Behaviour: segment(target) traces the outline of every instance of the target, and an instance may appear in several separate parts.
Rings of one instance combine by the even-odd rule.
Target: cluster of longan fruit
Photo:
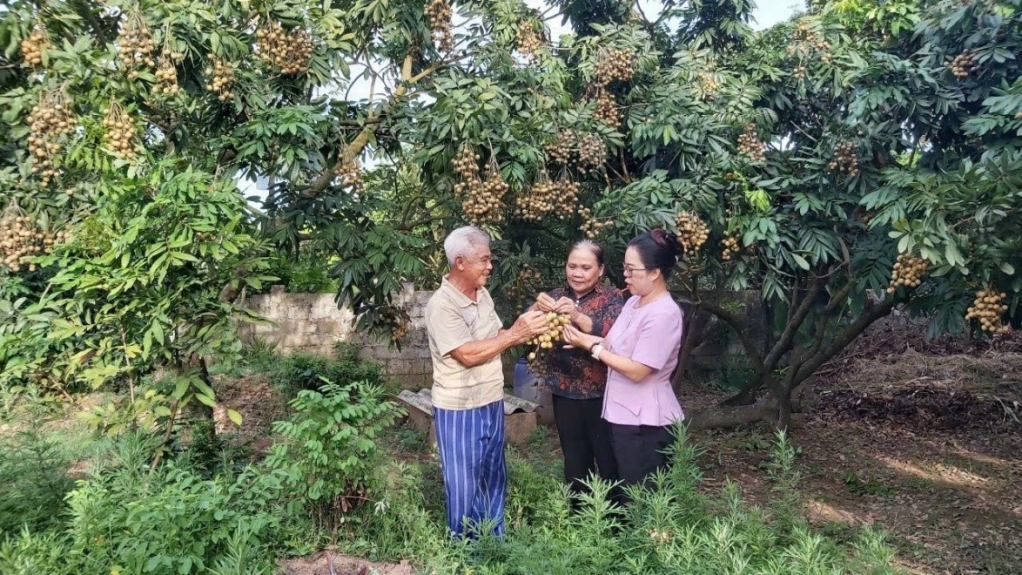
[[[206,90],[217,94],[218,101],[223,102],[233,98],[233,93],[231,89],[235,80],[235,65],[227,60],[219,58],[210,53],[209,58],[213,60],[213,65],[206,67],[204,71],[206,78]]]
[[[1002,323],[1002,315],[1008,310],[1008,306],[1002,302],[1008,295],[990,289],[977,292],[973,305],[967,310],[966,319],[979,319],[982,329],[993,334],[1007,333],[1011,327]]]
[[[528,340],[526,345],[535,346],[535,350],[529,353],[527,357],[529,362],[536,362],[542,354],[544,350],[552,349],[555,343],[561,340],[564,328],[571,323],[570,314],[558,314],[555,312],[550,312],[546,314],[547,327],[547,331]]]
[[[158,82],[157,91],[163,95],[174,96],[178,95],[180,91],[175,63],[183,58],[183,53],[173,50],[166,43],[161,52],[159,60],[159,65],[155,74]]]
[[[956,78],[963,79],[969,76],[972,71],[976,66],[975,59],[975,53],[970,50],[966,50],[954,58],[947,66],[952,72]]]
[[[599,168],[603,164],[608,152],[608,148],[601,138],[594,134],[588,134],[581,139],[578,146],[579,171],[583,173]]]
[[[793,69],[792,75],[796,81],[804,79],[807,73],[807,68],[802,65],[796,65]]]
[[[828,166],[829,168],[853,177],[858,174],[858,158],[855,144],[851,142],[844,142],[838,144],[835,148],[834,155]]]
[[[429,22],[433,37],[440,51],[445,52],[449,52],[453,50],[454,46],[453,36],[451,27],[452,15],[451,3],[447,0],[433,0],[425,7],[424,14]]]
[[[279,69],[281,74],[287,75],[305,73],[311,60],[314,47],[311,37],[305,29],[299,28],[289,33],[284,30],[280,23],[274,20],[270,20],[264,25],[258,26],[255,33],[256,39],[256,57],[264,63],[272,67]]]
[[[926,261],[921,257],[911,254],[899,254],[893,267],[890,285],[886,288],[886,293],[893,294],[898,287],[904,286],[910,288],[914,288],[920,285],[928,267]]]
[[[724,238],[723,242],[724,248],[721,256],[723,261],[729,261],[740,252],[741,248],[737,233],[734,233]]]
[[[572,130],[564,130],[558,133],[558,137],[556,142],[550,145],[546,146],[545,151],[547,157],[552,163],[565,166],[570,165],[574,154],[578,137],[576,133]]]
[[[75,128],[77,124],[68,100],[64,94],[58,91],[49,93],[42,96],[39,103],[33,108],[28,117],[30,132],[28,139],[29,154],[35,159],[32,165],[33,170],[40,173],[42,185],[46,185],[58,174],[51,159],[61,151],[60,137],[70,134]]]
[[[581,230],[586,237],[590,239],[596,238],[604,227],[608,227],[613,225],[613,221],[609,220],[605,222],[601,222],[593,218],[591,209],[587,207],[581,207],[578,211],[583,220]]]
[[[529,264],[523,264],[520,269],[516,279],[508,284],[506,291],[509,298],[513,301],[524,295],[528,286],[537,282],[541,279],[541,274]]]
[[[536,63],[538,56],[538,52],[542,43],[542,37],[536,30],[536,26],[537,22],[529,20],[522,20],[517,27],[516,36],[516,42],[518,51],[526,57],[530,63]]]
[[[706,94],[713,94],[719,89],[720,84],[711,72],[705,71],[699,71],[697,74],[697,80],[700,86],[700,89]]]
[[[153,56],[155,45],[152,35],[141,14],[137,10],[131,12],[121,28],[121,32],[116,42],[119,51],[118,59],[122,66],[129,71],[129,78],[138,78],[139,72],[133,68],[144,65],[151,68],[156,66]]]
[[[526,195],[519,196],[516,201],[516,215],[524,220],[537,222],[551,214],[555,214],[557,218],[563,220],[570,216],[576,210],[579,185],[562,172],[562,176],[556,181],[551,181],[544,170],[531,188],[530,192]]]
[[[738,138],[738,153],[744,155],[754,162],[761,162],[765,160],[764,146],[758,135],[755,124],[750,123],[745,126],[744,132]]]
[[[484,178],[480,178],[479,162],[480,156],[467,144],[461,147],[453,159],[452,164],[461,181],[455,184],[454,189],[456,196],[461,198],[463,211],[473,223],[498,222],[503,218],[503,197],[509,188],[501,173],[495,158],[491,156]]]
[[[335,167],[334,173],[339,180],[340,186],[349,188],[355,192],[361,192],[364,188],[364,176],[359,160],[352,158],[343,158]]]
[[[38,228],[28,216],[23,215],[16,205],[12,204],[13,209],[8,209],[0,222],[0,262],[12,272],[17,274],[24,266],[29,271],[35,271],[36,265],[27,262],[27,258],[44,253],[51,253],[54,244],[66,240],[66,235],[62,230],[55,235]]]
[[[102,123],[107,133],[107,143],[115,155],[124,158],[132,156],[135,150],[135,138],[137,134],[134,122],[118,103],[113,103],[107,108],[105,117]]]
[[[621,116],[614,96],[602,88],[597,91],[596,109],[594,113],[594,118],[605,123],[609,126],[616,128],[621,126]]]
[[[36,24],[29,36],[22,40],[20,44],[20,48],[23,59],[29,66],[41,66],[43,62],[43,52],[51,48],[48,34],[42,24]]]
[[[600,50],[595,65],[594,74],[597,86],[604,87],[616,80],[627,81],[633,78],[635,53],[629,49],[622,49],[606,48]]]
[[[510,188],[501,173],[495,158],[491,157],[490,163],[488,164],[478,193],[465,195],[462,206],[464,212],[474,224],[485,223],[496,223],[503,219],[504,206],[503,198]]]
[[[687,211],[682,211],[676,216],[677,236],[684,249],[686,254],[693,254],[705,243],[709,236],[709,228],[698,215],[693,212]]]

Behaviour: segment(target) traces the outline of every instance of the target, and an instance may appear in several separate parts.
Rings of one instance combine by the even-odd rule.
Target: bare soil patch
[[[1022,354],[987,348],[971,352],[959,343],[944,343],[941,352],[956,344],[958,353],[946,356],[925,354],[905,345],[898,354],[859,355],[841,363],[842,371],[814,384],[804,424],[793,431],[792,441],[800,451],[798,462],[804,474],[803,488],[810,523],[838,537],[853,527],[876,525],[889,531],[906,570],[921,574],[1018,573],[1022,562],[1022,489]],[[764,468],[773,438],[770,429],[759,427],[751,429],[701,432],[694,439],[708,449],[702,461],[708,489],[716,489],[728,478],[742,484],[747,500],[765,507],[774,496]],[[724,395],[705,389],[685,389],[680,400],[688,408],[718,402]]]
[[[283,560],[278,560],[278,575],[414,575],[414,570],[411,564],[406,561],[398,563],[373,562],[350,556],[333,554],[323,551],[307,557]]]

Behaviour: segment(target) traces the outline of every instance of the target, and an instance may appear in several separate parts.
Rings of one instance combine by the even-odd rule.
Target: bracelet
[[[604,350],[603,346],[599,343],[598,343],[592,347],[592,357],[597,360],[599,360],[601,355]]]

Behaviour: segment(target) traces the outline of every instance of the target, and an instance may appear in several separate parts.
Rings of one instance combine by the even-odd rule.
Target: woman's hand
[[[552,312],[556,312],[556,307],[557,301],[552,298],[549,294],[542,292],[537,296],[536,303],[536,308],[546,313]]]
[[[536,308],[547,313],[552,312],[560,314],[571,314],[575,309],[575,302],[569,298],[563,297],[555,300],[548,294],[544,292],[539,294],[536,301]]]
[[[576,347],[588,350],[597,343],[602,341],[602,338],[587,334],[570,325],[564,327],[562,334],[563,338],[568,347]]]

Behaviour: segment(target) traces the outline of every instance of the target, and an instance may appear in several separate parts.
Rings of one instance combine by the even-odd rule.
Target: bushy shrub
[[[340,348],[341,352],[336,358],[332,358],[303,354],[295,354],[280,362],[272,375],[272,381],[276,387],[289,396],[293,396],[302,390],[319,390],[325,382],[345,384],[358,381],[373,385],[383,385],[383,380],[380,367],[377,363],[362,360],[358,358],[355,351],[348,351],[352,348]]]
[[[0,437],[0,533],[15,533],[26,527],[32,531],[44,530],[66,518],[68,508],[63,499],[74,485],[67,472],[72,460],[54,439],[43,435],[36,427],[30,427],[10,437]]]
[[[338,526],[344,514],[367,500],[366,490],[381,459],[376,438],[402,414],[395,402],[388,400],[382,386],[360,381],[341,385],[324,381],[318,391],[304,389],[289,404],[294,413],[290,421],[275,421],[272,429],[286,440],[272,446],[265,463],[272,469],[286,470],[302,496],[311,501],[317,521],[332,530]]]
[[[699,452],[688,443],[682,428],[677,440],[671,448],[672,466],[655,476],[653,490],[631,489],[632,501],[624,510],[606,502],[611,485],[594,479],[578,513],[549,512],[550,505],[562,509],[561,497],[551,498],[549,489],[520,489],[514,505],[528,508],[522,517],[530,517],[502,539],[486,538],[473,545],[446,544],[421,557],[427,569],[437,573],[471,572],[492,574],[535,573],[574,575],[594,573],[660,574],[665,573],[705,574],[734,573],[791,574],[891,573],[894,554],[880,531],[865,530],[848,545],[813,532],[804,522],[794,521],[798,504],[794,497],[782,498],[783,513],[768,513],[743,501],[738,484],[727,483],[718,497],[699,493],[701,474],[695,464]],[[792,450],[782,435],[774,452],[773,480],[781,488],[793,490],[798,478],[791,464]],[[521,461],[509,460],[514,474]]]

